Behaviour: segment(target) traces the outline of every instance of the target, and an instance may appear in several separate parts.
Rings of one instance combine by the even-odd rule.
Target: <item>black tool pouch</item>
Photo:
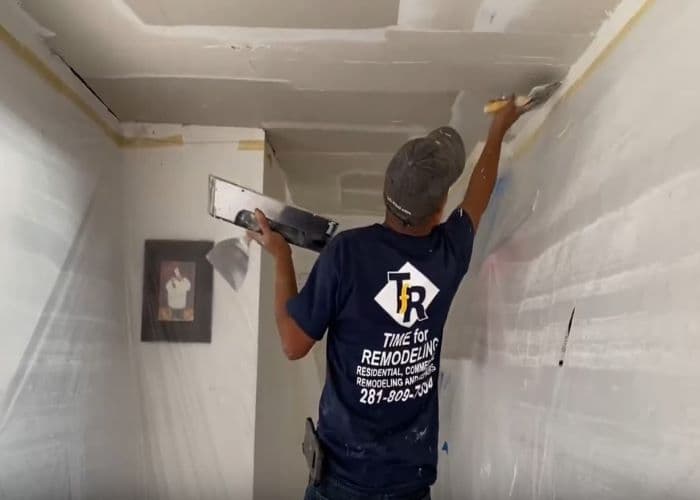
[[[304,440],[302,444],[302,450],[307,462],[309,469],[309,481],[315,485],[319,484],[322,477],[324,457],[320,442],[311,418],[307,418],[305,424],[305,431]]]

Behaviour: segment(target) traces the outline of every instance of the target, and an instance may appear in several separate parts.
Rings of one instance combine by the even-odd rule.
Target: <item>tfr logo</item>
[[[416,322],[427,319],[427,309],[440,290],[424,275],[408,262],[397,271],[387,272],[387,283],[375,297],[375,301],[399,324],[408,328],[412,327]]]

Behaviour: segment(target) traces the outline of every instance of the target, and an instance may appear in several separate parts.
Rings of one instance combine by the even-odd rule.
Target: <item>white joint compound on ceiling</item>
[[[359,171],[377,177],[385,167],[386,155],[408,138],[450,121],[457,96],[461,112],[472,118],[458,123],[468,150],[483,136],[487,122],[480,110],[485,100],[505,93],[526,91],[533,85],[562,77],[587,45],[617,0],[393,0],[348,2],[247,0],[200,0],[194,10],[186,0],[115,0],[107,3],[88,0],[23,0],[21,5],[42,27],[50,47],[78,72],[122,121],[164,122],[209,125],[266,127],[286,173],[294,202],[326,213],[366,213],[368,201],[341,193],[340,174]],[[321,190],[303,182],[311,177]]]

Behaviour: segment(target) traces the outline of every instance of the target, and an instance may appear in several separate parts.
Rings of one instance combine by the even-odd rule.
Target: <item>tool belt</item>
[[[306,459],[307,464],[309,468],[309,483],[316,485],[320,484],[322,478],[323,472],[324,456],[321,444],[319,439],[313,422],[311,418],[307,418],[305,424],[305,429],[304,440],[302,444],[302,451]]]

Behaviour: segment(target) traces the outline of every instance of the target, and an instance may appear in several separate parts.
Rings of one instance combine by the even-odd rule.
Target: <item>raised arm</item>
[[[508,104],[494,116],[485,145],[480,157],[473,170],[464,199],[460,206],[469,214],[476,231],[481,218],[487,207],[496,182],[501,151],[502,142],[506,133],[525,110],[516,106],[514,97],[510,97]]]
[[[287,308],[288,301],[298,295],[295,272],[291,254],[291,248],[284,238],[279,233],[272,231],[264,214],[256,209],[256,218],[262,233],[249,232],[249,236],[256,241],[274,257],[276,267],[275,290],[275,318],[283,350],[288,359],[293,360],[299,359],[305,356],[313,346],[315,342],[296,322],[289,314]]]

